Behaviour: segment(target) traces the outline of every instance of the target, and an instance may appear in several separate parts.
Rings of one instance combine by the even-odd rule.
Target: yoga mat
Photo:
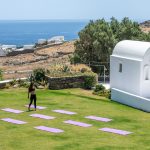
[[[24,111],[17,110],[9,108],[5,108],[1,110],[5,111],[10,112],[18,114],[24,112]]]
[[[9,118],[5,118],[1,119],[1,120],[15,124],[26,124],[27,122],[22,121]]]
[[[76,114],[77,113],[73,112],[62,110],[51,110],[54,112],[65,114],[72,115]]]
[[[87,124],[82,122],[79,122],[71,120],[66,120],[68,121],[64,121],[64,123],[70,124],[82,127],[88,127],[93,126],[91,124]]]
[[[103,128],[99,129],[99,130],[107,132],[109,132],[122,135],[127,135],[132,133],[132,132],[121,130],[110,128]]]
[[[40,106],[36,106],[36,108],[41,110],[46,109],[46,107]],[[30,108],[34,108],[34,105],[31,105]],[[30,105],[25,105],[27,107]]]
[[[54,119],[55,117],[43,115],[41,114],[32,114],[29,116],[40,118],[50,120],[50,119]]]
[[[107,122],[111,121],[113,119],[99,117],[95,116],[86,116],[85,118],[98,121]]]
[[[54,133],[58,133],[65,132],[63,130],[55,128],[52,128],[44,126],[36,126],[38,127],[34,127],[34,128],[45,131]]]

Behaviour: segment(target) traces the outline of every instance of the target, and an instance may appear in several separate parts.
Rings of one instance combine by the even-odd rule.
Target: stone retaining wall
[[[84,78],[86,77],[82,76],[66,77],[60,77],[62,78],[58,77],[48,77],[47,75],[46,79],[47,77],[48,85],[49,89],[55,89],[53,90],[57,89],[61,89],[72,88],[78,88],[82,87],[83,82],[84,84]]]
[[[1,89],[5,88],[6,84],[10,82],[3,82],[1,83],[0,84],[0,89]]]
[[[46,81],[47,79],[49,89],[60,89],[75,88],[81,88],[90,89],[95,86],[98,82],[98,78],[97,74],[93,73],[88,74],[90,73],[86,74],[80,75],[77,76],[65,77],[50,77],[46,76]]]
[[[55,44],[50,44],[44,45],[40,45],[37,47],[36,48],[37,51],[42,49],[49,48],[55,46],[61,45],[65,43],[66,42],[61,42],[63,43]]]
[[[6,88],[5,87],[6,85],[13,81],[13,79],[8,80],[0,81],[0,89]],[[19,78],[21,79],[16,79],[16,81],[19,80],[26,80],[28,78]]]
[[[32,53],[36,50],[34,49],[25,49],[27,50],[17,51],[13,51],[7,54],[7,56],[15,56],[21,54]]]

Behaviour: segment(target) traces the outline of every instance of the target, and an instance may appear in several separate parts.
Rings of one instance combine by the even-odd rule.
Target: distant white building
[[[24,51],[24,48],[18,48],[20,49],[16,49],[15,51]]]
[[[2,45],[1,48],[4,49],[14,49],[12,50],[16,49],[16,45]]]
[[[39,39],[38,42],[39,45],[46,44],[47,42],[47,40],[45,39]]]
[[[145,111],[150,112],[150,42],[146,42],[134,41],[126,40],[118,43],[114,49],[113,53],[110,58],[110,77],[111,95],[111,99],[118,102],[137,108]]]
[[[0,56],[5,56],[9,53],[16,50],[16,45],[0,45]]]
[[[5,49],[4,51],[1,47],[0,50],[0,56],[6,56],[7,53]]]
[[[27,50],[34,49],[35,45],[24,45],[23,48],[25,50],[29,49]]]
[[[65,42],[64,41],[64,36],[56,36],[54,37],[53,37],[47,40],[49,41],[47,41],[50,45],[51,43],[58,44]]]

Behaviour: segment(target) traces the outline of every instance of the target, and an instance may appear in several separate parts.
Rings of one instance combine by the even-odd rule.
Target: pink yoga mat
[[[41,114],[31,114],[30,116],[38,118],[47,119],[48,120],[56,118],[55,117],[43,115]]]
[[[122,135],[127,135],[132,133],[132,132],[121,130],[110,128],[103,128],[99,129],[99,130],[107,132],[109,132]]]
[[[58,133],[65,132],[63,130],[55,128],[52,128],[44,126],[36,126],[38,127],[34,127],[34,128],[45,131],[54,133]]]
[[[41,110],[46,109],[46,107],[40,106],[36,106],[36,108]],[[32,108],[34,108],[34,105],[29,106]],[[30,105],[25,105],[27,107]]]
[[[12,109],[10,108],[5,108],[1,110],[5,111],[18,114],[24,112],[24,111]]]
[[[22,121],[9,118],[5,118],[1,119],[1,120],[15,124],[26,124],[27,122]]]
[[[107,122],[111,121],[113,119],[99,117],[95,116],[86,116],[85,118],[98,121]]]
[[[65,114],[72,115],[77,114],[74,112],[72,112],[64,110],[51,110],[54,112]]]
[[[68,120],[63,122],[65,123],[78,126],[83,127],[88,127],[93,126],[91,124],[87,124],[82,122],[79,122],[71,120]]]

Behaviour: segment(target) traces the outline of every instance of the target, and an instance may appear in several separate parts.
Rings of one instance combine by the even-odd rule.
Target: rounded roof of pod
[[[112,56],[125,57],[125,58],[143,60],[145,55],[149,50],[150,52],[150,42],[135,41],[129,40],[125,40],[120,42],[115,46],[115,47],[113,51],[113,52]]]

